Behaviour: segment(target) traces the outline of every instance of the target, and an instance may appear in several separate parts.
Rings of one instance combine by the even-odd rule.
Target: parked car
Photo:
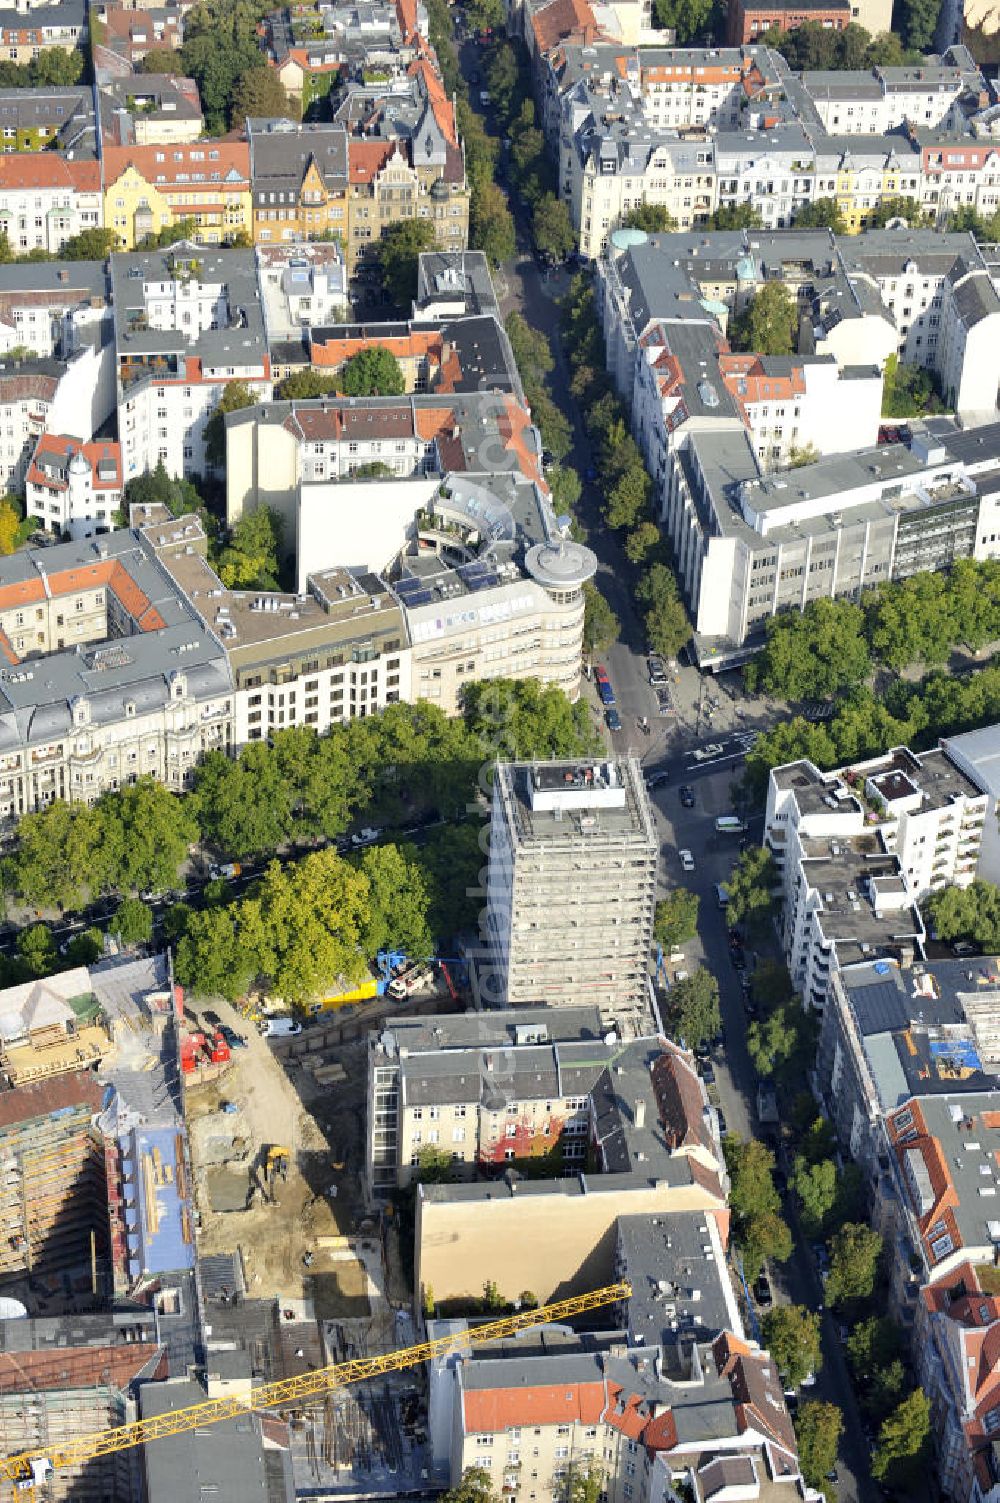
[[[790,1416],[794,1419],[797,1414],[799,1406],[799,1397],[796,1391],[792,1389],[784,1389],[784,1396],[786,1407]]]
[[[605,714],[605,718],[608,729],[613,732],[618,732],[622,730],[622,724],[618,710],[612,707],[606,710]]]
[[[202,1014],[203,1024],[215,1029],[220,1029],[223,1027],[222,1020],[216,1012],[212,1010],[207,1010]]]
[[[667,674],[662,658],[657,655],[651,655],[647,661],[649,680],[651,685],[658,685],[667,683]]]
[[[615,705],[615,695],[606,670],[601,664],[594,666],[594,679],[601,702],[606,708]]]
[[[299,1034],[302,1030],[302,1024],[293,1018],[281,1016],[266,1019],[262,1025],[261,1031],[265,1037],[287,1037]]]
[[[693,808],[695,804],[695,797],[693,789],[688,785],[682,785],[679,791],[681,805],[686,808]]]
[[[373,843],[379,839],[382,833],[382,829],[371,827],[363,827],[361,830],[351,836],[351,846],[357,849]]]
[[[667,771],[661,770],[650,774],[646,777],[645,782],[646,788],[651,791],[668,783],[669,776]]]
[[[683,870],[686,872],[693,872],[695,869],[695,863],[694,858],[690,850],[686,849],[682,849],[678,851],[678,857]]]
[[[247,1042],[246,1037],[230,1026],[224,1023],[219,1026],[218,1030],[231,1049],[236,1048],[247,1048]]]
[[[758,1305],[763,1309],[769,1309],[773,1303],[773,1295],[769,1281],[766,1274],[761,1272],[753,1287],[753,1294]]]
[[[702,1078],[707,1084],[714,1083],[715,1079],[714,1067],[709,1059],[706,1058],[699,1061],[698,1068]]]
[[[724,1137],[728,1131],[726,1118],[721,1106],[716,1111],[719,1133],[720,1137]]]

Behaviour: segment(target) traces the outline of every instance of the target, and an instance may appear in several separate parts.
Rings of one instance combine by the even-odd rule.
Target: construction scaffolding
[[[108,1248],[108,1215],[105,1146],[103,1136],[90,1120],[101,1104],[102,1089],[91,1074],[82,1072],[0,1094],[0,1277],[25,1273],[41,1274],[90,1269],[95,1277],[98,1258],[103,1270]]]

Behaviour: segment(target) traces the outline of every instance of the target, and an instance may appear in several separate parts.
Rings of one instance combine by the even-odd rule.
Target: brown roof
[[[659,1112],[671,1151],[686,1147],[713,1147],[712,1135],[705,1120],[705,1105],[701,1084],[693,1065],[671,1044],[653,1064],[651,1075]]]
[[[79,1071],[0,1092],[0,1129],[72,1108],[87,1107],[96,1113],[100,1108],[103,1098],[103,1088],[90,1071]]]
[[[128,1388],[161,1353],[163,1370],[144,1373],[149,1378],[166,1376],[166,1358],[158,1344],[149,1342],[123,1345],[78,1346],[0,1354],[0,1394],[37,1389],[50,1390],[102,1387]]]

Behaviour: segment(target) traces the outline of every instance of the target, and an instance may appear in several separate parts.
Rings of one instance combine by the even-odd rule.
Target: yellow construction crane
[[[0,1460],[0,1479],[23,1485],[42,1482],[50,1471],[81,1464],[144,1444],[254,1412],[271,1409],[323,1395],[343,1387],[452,1353],[472,1344],[498,1340],[535,1325],[567,1319],[593,1309],[627,1299],[632,1291],[628,1282],[619,1282],[575,1297],[513,1315],[380,1356],[356,1359],[257,1387],[248,1396],[227,1395],[129,1424],[85,1435],[60,1446],[32,1450]]]

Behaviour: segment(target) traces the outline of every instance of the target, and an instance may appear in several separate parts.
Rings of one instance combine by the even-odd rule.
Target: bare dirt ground
[[[199,1248],[202,1255],[240,1248],[249,1293],[257,1297],[275,1296],[290,1302],[312,1300],[319,1318],[340,1318],[367,1313],[367,1282],[363,1267],[343,1249],[322,1244],[351,1230],[355,1197],[351,1192],[363,1163],[364,1063],[341,1084],[319,1088],[301,1065],[294,1068],[295,1084],[266,1041],[226,1005],[216,1001],[213,1009],[247,1038],[247,1048],[234,1050],[230,1069],[213,1083],[187,1085],[187,1116],[192,1124],[212,1113],[213,1152],[199,1163],[197,1130],[191,1134],[199,1215]],[[230,1119],[235,1138],[229,1166],[246,1168],[251,1198],[248,1210],[214,1211],[208,1191],[208,1162],[219,1163],[218,1131]],[[289,1150],[288,1178],[264,1187],[258,1172],[263,1150],[279,1145]],[[225,1101],[235,1102],[241,1110],[228,1119],[219,1112]]]

